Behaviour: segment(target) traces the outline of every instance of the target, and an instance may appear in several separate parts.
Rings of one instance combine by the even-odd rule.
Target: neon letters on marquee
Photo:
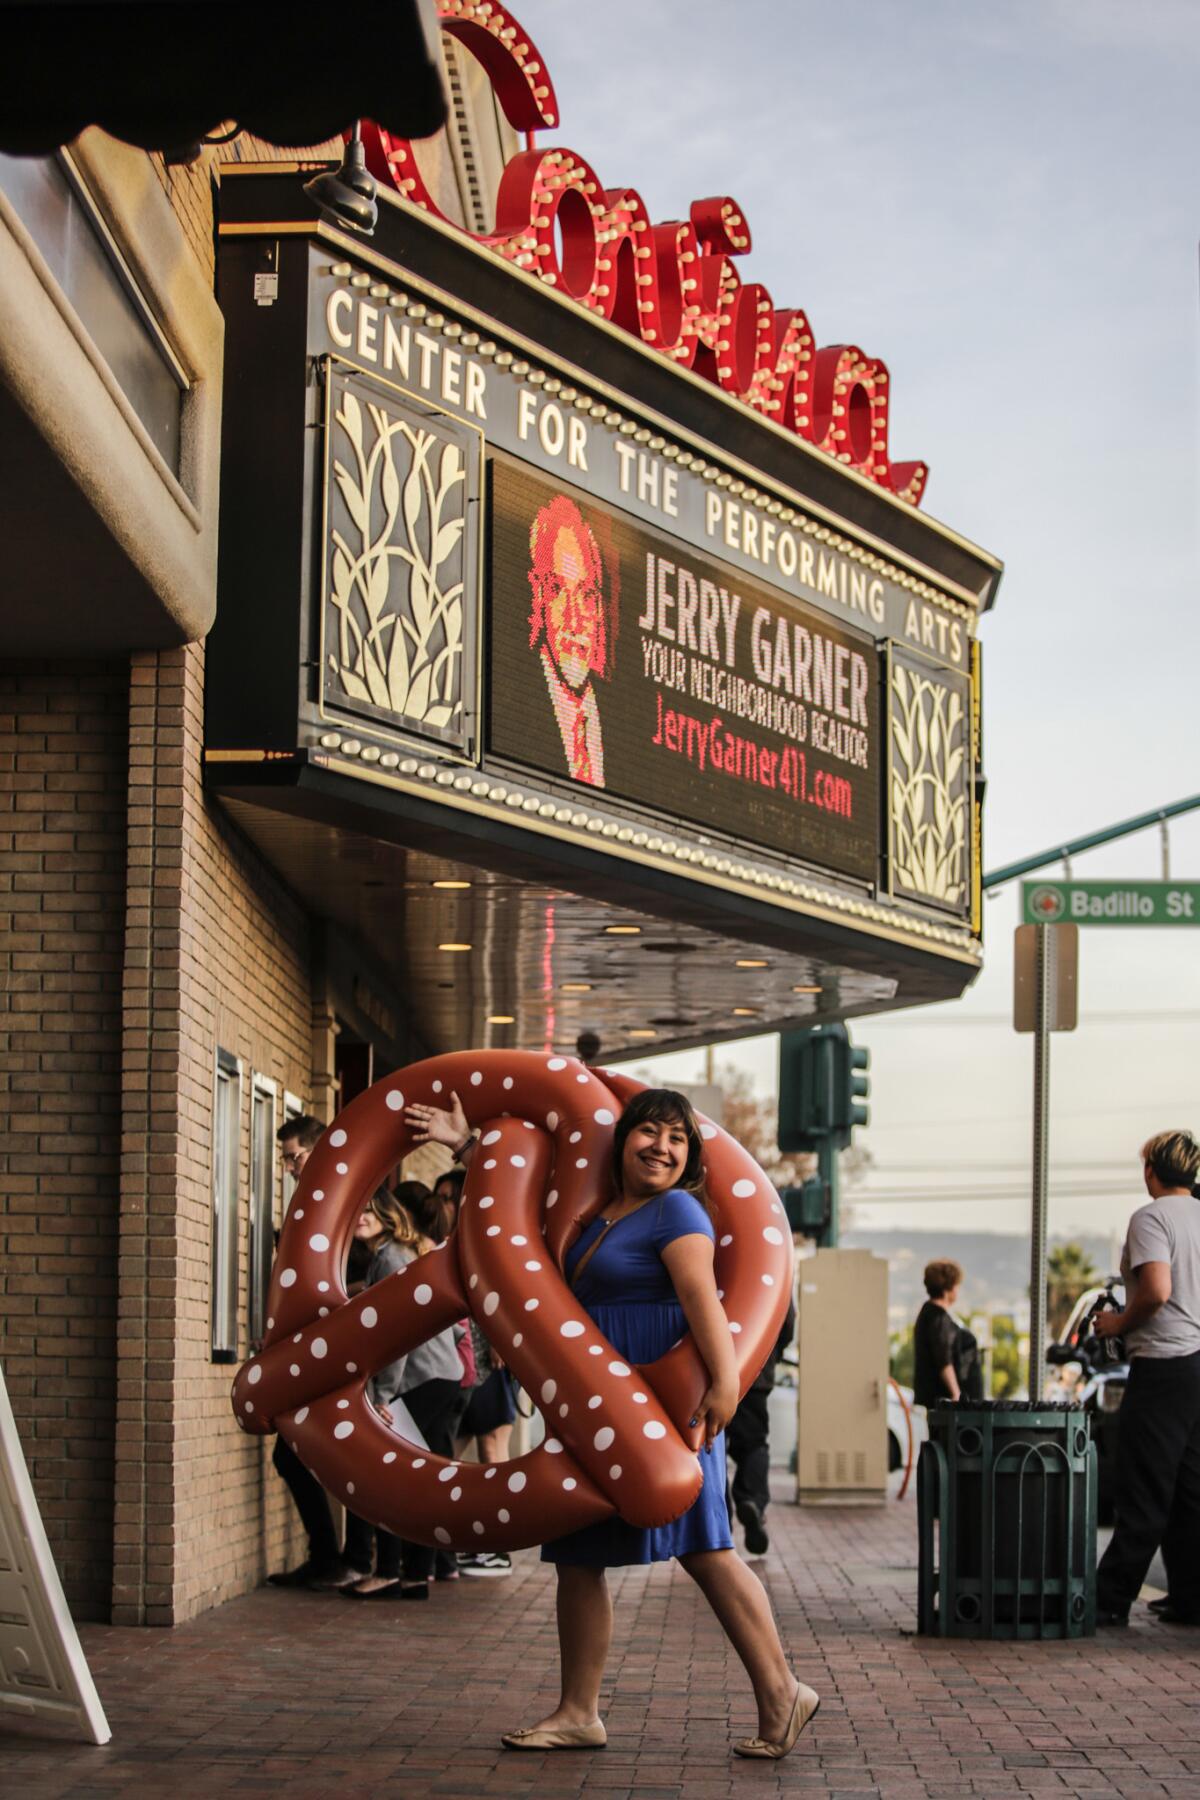
[[[510,158],[500,179],[494,232],[469,236],[599,315],[640,337],[643,342],[913,505],[919,505],[929,473],[924,462],[892,463],[888,450],[889,375],[884,363],[849,344],[817,347],[807,315],[800,309],[776,309],[765,286],[741,281],[732,259],[750,250],[750,230],[734,200],[714,197],[692,203],[689,220],[652,224],[640,195],[631,188],[604,189],[592,168],[572,150],[532,148],[532,132],[558,125],[556,94],[538,51],[508,9],[489,0],[437,0],[441,29],[462,43],[482,65],[513,128],[526,133],[529,147]],[[410,202],[444,220],[421,175],[411,143],[364,122],[363,136],[371,172]]]

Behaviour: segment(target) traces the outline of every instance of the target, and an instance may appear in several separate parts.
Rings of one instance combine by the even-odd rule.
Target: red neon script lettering
[[[501,175],[494,232],[467,235],[642,341],[915,507],[920,504],[929,474],[924,461],[893,463],[889,454],[889,374],[883,362],[848,344],[818,348],[804,311],[776,308],[765,286],[743,282],[732,261],[751,249],[750,229],[734,200],[722,196],[693,202],[689,220],[652,225],[640,195],[632,188],[604,189],[592,168],[570,149],[528,149],[512,157]],[[511,125],[525,134],[559,125],[558,106],[551,81],[535,45],[508,9],[489,0],[437,0],[441,30],[461,43],[480,62]],[[364,121],[363,138],[370,170],[404,199],[448,223],[421,175],[412,144]]]

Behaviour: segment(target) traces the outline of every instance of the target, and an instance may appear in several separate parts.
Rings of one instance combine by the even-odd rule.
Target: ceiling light
[[[514,1022],[514,1016],[510,1015],[489,1015],[485,1022],[491,1025],[506,1025]]]
[[[588,983],[574,982],[566,982],[561,984],[561,991],[568,993],[578,993],[591,991],[592,984]]]
[[[757,1016],[758,1009],[742,1007],[733,1008],[733,1016],[738,1017],[743,1017]]]
[[[812,994],[821,993],[824,989],[819,985],[795,985],[791,988],[793,993],[802,994]]]
[[[764,968],[768,966],[768,959],[757,959],[743,958],[737,960],[735,966],[739,968]]]
[[[471,887],[472,883],[466,880],[435,880],[430,884],[437,889],[467,889]]]
[[[468,943],[445,942],[438,945],[439,951],[454,952],[465,952],[472,950],[472,945]]]
[[[635,925],[610,925],[604,928],[607,935],[637,935],[641,933],[642,928]]]
[[[657,1031],[652,1028],[628,1028],[628,1035],[633,1038],[653,1038],[657,1036]]]

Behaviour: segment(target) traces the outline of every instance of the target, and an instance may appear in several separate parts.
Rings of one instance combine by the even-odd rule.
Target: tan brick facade
[[[0,990],[6,995],[0,1040],[0,1091],[5,1117],[0,1140],[0,1357],[47,1530],[78,1617],[108,1617],[112,1571],[118,1172],[120,1139],[121,971],[125,880],[127,677],[124,666],[28,665],[0,676]]]
[[[290,1550],[295,1515],[269,1465],[269,1445],[238,1432],[228,1402],[231,1368],[210,1362],[210,1283],[214,1058],[219,1045],[242,1064],[239,1129],[240,1355],[246,1352],[250,1092],[254,1074],[275,1084],[280,1120],[285,1091],[307,1101],[311,1083],[311,1008],[307,920],[294,900],[206,802],[201,787],[203,649],[192,647],[134,659],[131,675],[128,923],[124,991],[125,1032],[120,1337],[114,1622],[173,1623],[253,1585]]]
[[[274,1083],[280,1123],[285,1092],[307,1104],[312,1084],[312,1008],[307,920],[296,902],[206,801],[201,788],[203,649],[196,646],[109,666],[30,665],[0,682],[0,788],[5,926],[0,965],[7,999],[0,1067],[6,1127],[0,1141],[0,1353],[36,1491],[70,1602],[79,1617],[170,1624],[258,1583],[268,1567],[303,1553],[298,1521],[269,1463],[271,1445],[238,1431],[227,1398],[232,1369],[209,1360],[214,1056],[219,1044],[243,1066],[239,1128],[239,1356],[247,1351],[249,1120],[253,1076]]]

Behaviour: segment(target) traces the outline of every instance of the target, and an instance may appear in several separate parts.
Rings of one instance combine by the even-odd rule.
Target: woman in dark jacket
[[[949,1259],[930,1262],[923,1273],[928,1298],[921,1309],[914,1327],[914,1396],[917,1403],[928,1408],[941,1399],[982,1398],[982,1380],[977,1340],[953,1314],[963,1277],[962,1267]]]

